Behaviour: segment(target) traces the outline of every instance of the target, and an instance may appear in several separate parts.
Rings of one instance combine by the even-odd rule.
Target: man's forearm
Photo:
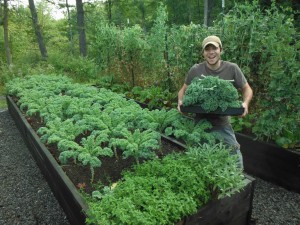
[[[187,88],[187,86],[185,83],[179,91],[178,94],[178,105],[181,105],[183,100],[184,95]]]
[[[182,103],[184,94],[182,90],[181,89],[178,93],[178,104],[181,105]]]
[[[251,100],[253,96],[253,92],[252,89],[248,83],[247,82],[245,86],[244,86],[242,90],[243,102],[244,111],[243,115],[240,116],[243,117],[247,115],[249,111],[249,105]]]
[[[180,111],[180,107],[183,103],[183,100],[184,94],[187,88],[187,86],[185,83],[179,91],[178,94],[178,103],[177,107],[178,111]]]
[[[252,100],[253,94],[252,88],[250,87],[248,83],[243,87],[242,94],[243,98],[243,102],[248,105],[249,105],[251,100]]]

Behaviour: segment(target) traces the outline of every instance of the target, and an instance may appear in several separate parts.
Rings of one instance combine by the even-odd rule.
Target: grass
[[[2,96],[6,94],[6,90],[4,84],[3,85],[1,81],[0,83],[0,96]]]
[[[0,110],[2,109],[6,109],[7,107],[5,95],[6,91],[5,93],[5,87],[1,85],[0,86]]]
[[[7,108],[6,99],[1,97],[0,98],[0,111],[2,109],[6,109]]]

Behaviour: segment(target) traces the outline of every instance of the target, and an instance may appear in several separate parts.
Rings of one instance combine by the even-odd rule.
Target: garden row
[[[150,110],[141,108],[138,104],[106,89],[100,89],[74,83],[65,77],[59,76],[39,75],[28,77],[24,79],[15,79],[7,84],[8,93],[12,98],[8,97],[8,104],[10,111],[14,118],[31,125],[36,131],[39,137],[24,125],[18,125],[31,149],[35,150],[39,153],[34,153],[38,163],[48,174],[50,185],[58,195],[71,220],[75,221],[76,214],[72,210],[72,204],[68,203],[68,198],[72,200],[77,211],[84,210],[83,218],[87,216],[86,222],[92,224],[173,224],[179,222],[189,224],[189,221],[200,220],[199,216],[193,217],[201,207],[216,207],[213,202],[220,204],[227,204],[227,211],[231,207],[232,199],[239,198],[245,205],[238,215],[230,219],[237,224],[245,224],[249,218],[251,211],[251,202],[253,190],[253,185],[236,165],[236,158],[229,155],[228,151],[222,143],[216,144],[214,136],[205,132],[211,125],[205,121],[196,125],[192,120],[183,117],[175,110]],[[62,169],[53,166],[54,160],[49,160],[50,152],[46,153],[45,147],[58,150],[53,153],[59,164],[67,164],[71,167],[90,168],[90,192],[83,194],[84,200],[76,195],[73,184],[62,185],[64,189],[70,189],[69,193],[64,198],[57,189],[58,185],[52,183],[56,174],[63,175]],[[131,161],[130,167],[123,168],[121,179],[115,180],[111,177],[108,181],[96,180],[97,174],[108,159],[111,162]],[[168,154],[163,147],[163,135],[172,135],[185,143],[187,149],[172,150]],[[17,105],[25,115],[27,122],[17,112]],[[196,144],[200,139],[206,144]],[[51,169],[44,167],[48,164],[52,164]],[[207,215],[202,218],[203,222],[208,219]],[[38,138],[45,144],[39,143]],[[79,199],[80,203],[73,202]],[[81,190],[85,187],[82,183]],[[17,104],[13,102],[12,97]]]

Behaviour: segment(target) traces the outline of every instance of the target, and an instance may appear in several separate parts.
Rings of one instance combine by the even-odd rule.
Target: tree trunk
[[[212,9],[214,5],[214,0],[204,0],[204,25],[207,26],[211,26],[212,22],[212,16],[211,18],[212,10]]]
[[[68,19],[69,33],[70,49],[72,55],[74,53],[73,48],[74,50],[73,35],[71,22],[70,11],[68,1],[69,0],[66,0],[67,17]]]
[[[200,1],[201,0],[198,0],[197,3],[198,10],[199,24],[201,20],[201,11],[200,4],[201,6]]]
[[[141,14],[141,24],[144,31],[146,32],[146,9],[144,3],[144,1],[139,1],[138,4],[138,9],[140,10]]]
[[[204,26],[208,26],[208,0],[204,0]]]
[[[43,60],[47,60],[48,56],[46,47],[44,41],[40,25],[39,26],[38,18],[34,2],[34,0],[28,0],[32,18],[34,31],[37,38],[38,43],[41,54]]]
[[[12,59],[9,45],[8,30],[8,7],[7,0],[4,0],[4,11],[3,20],[4,36],[4,43],[6,55],[7,61],[8,66],[10,67],[12,64]]]
[[[77,23],[79,35],[79,40],[80,54],[84,57],[88,56],[87,55],[86,38],[84,22],[84,13],[82,0],[76,0],[77,14]]]
[[[212,18],[213,20],[212,15],[212,11],[214,4],[214,0],[210,0],[209,2],[208,0],[208,12],[207,25],[210,26],[212,25],[212,20],[213,22]]]
[[[108,0],[107,2],[108,6],[108,19],[110,25],[112,22],[112,0]]]

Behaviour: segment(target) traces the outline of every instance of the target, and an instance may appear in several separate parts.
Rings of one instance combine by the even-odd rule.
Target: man
[[[205,60],[204,62],[194,65],[189,71],[186,77],[185,82],[181,88],[178,93],[178,109],[180,112],[180,107],[182,103],[185,92],[192,81],[196,77],[201,78],[201,75],[210,76],[216,76],[222,79],[229,80],[234,80],[233,84],[236,88],[242,92],[244,112],[242,117],[246,116],[248,113],[249,104],[253,96],[253,92],[244,75],[241,70],[236,64],[226,61],[221,60],[222,47],[222,43],[219,37],[215,36],[208,36],[203,40],[202,45],[202,53]],[[196,120],[202,119],[206,119],[211,122],[213,126],[212,130],[218,133],[222,136],[224,143],[233,148],[239,156],[239,163],[241,168],[243,168],[242,156],[240,152],[240,147],[237,141],[228,116],[205,115],[197,115]]]

